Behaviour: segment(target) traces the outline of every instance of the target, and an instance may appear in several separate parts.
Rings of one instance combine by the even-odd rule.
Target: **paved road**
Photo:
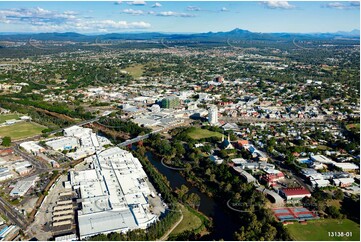
[[[1,196],[0,199],[0,209],[3,214],[11,221],[18,226],[23,230],[25,230],[28,224],[25,219],[24,216],[25,215],[20,214],[17,210],[13,209],[11,205],[4,199]]]
[[[277,207],[281,207],[284,206],[284,200],[280,195],[273,191],[268,189],[263,186],[258,186],[260,187],[255,188],[259,191],[263,193],[267,194],[271,196],[275,199],[275,204]]]
[[[4,199],[0,196],[0,211],[12,222],[18,226],[24,231],[28,228],[29,223],[23,214],[19,212],[10,204]],[[49,168],[47,164],[38,160],[31,155],[21,150],[18,144],[25,141],[30,141],[42,137],[39,135],[27,139],[19,140],[15,142],[14,151],[17,155],[19,155],[29,161],[36,170],[35,173],[30,174],[29,176],[37,175],[43,172],[54,170],[63,170],[61,169],[55,169]],[[82,126],[99,120],[100,116],[90,120],[86,120],[76,124],[69,126],[70,127],[75,125]],[[61,131],[65,128],[60,128],[62,129],[54,130],[46,134],[54,134]],[[23,179],[24,177],[20,178]]]
[[[278,119],[264,118],[250,118],[252,117],[247,118],[243,118],[237,117],[238,118],[227,117],[223,117],[218,119],[221,121],[230,122],[249,123],[280,123],[285,122],[304,123],[334,123],[335,121],[329,118],[317,119],[307,118],[303,119],[299,118]]]
[[[124,147],[131,144],[135,143],[148,138],[150,137],[150,135],[158,133],[166,130],[170,128],[173,128],[171,127],[165,127],[163,128],[162,128],[158,130],[152,132],[148,134],[140,136],[134,138],[118,144],[117,146],[120,147]]]
[[[300,177],[296,174],[295,174],[293,170],[292,170],[286,165],[282,162],[275,159],[269,154],[269,159],[273,162],[271,163],[278,165],[276,166],[284,170],[285,170],[290,173],[291,173],[291,177],[297,180],[298,183],[309,190],[312,194],[313,190],[313,187],[308,184]],[[298,164],[293,163],[296,165]],[[303,168],[302,166],[301,168]]]
[[[50,170],[48,166],[43,162],[39,161],[27,153],[21,150],[17,144],[14,148],[14,152],[18,155],[19,155],[24,158],[28,161],[38,170],[42,171],[46,171]]]

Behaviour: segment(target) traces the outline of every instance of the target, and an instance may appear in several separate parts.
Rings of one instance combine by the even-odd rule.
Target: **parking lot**
[[[71,191],[70,189],[64,189],[63,182],[68,180],[67,175],[62,175],[54,185],[52,189],[49,191],[48,195],[39,209],[34,222],[29,228],[34,236],[39,240],[48,240],[53,237],[53,232],[59,232],[59,229],[63,229],[65,228],[58,228],[54,230],[53,226],[53,211],[55,206],[57,206],[57,202],[61,200],[67,199],[68,200],[72,198],[70,197],[61,198],[59,194],[66,192]],[[65,229],[64,234],[66,231],[73,229],[73,225],[69,228]],[[73,213],[74,216],[74,210]]]

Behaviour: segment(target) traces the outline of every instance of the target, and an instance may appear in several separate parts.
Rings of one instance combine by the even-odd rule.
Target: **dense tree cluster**
[[[99,123],[116,131],[121,131],[127,133],[128,133],[133,137],[146,134],[151,132],[151,129],[138,126],[138,125],[130,121],[125,121],[121,119],[115,117],[111,118],[106,117],[102,117],[101,119],[100,117]]]

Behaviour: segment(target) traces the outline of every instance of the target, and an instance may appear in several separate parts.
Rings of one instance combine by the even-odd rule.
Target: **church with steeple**
[[[234,147],[231,143],[230,138],[230,136],[229,133],[227,139],[224,138],[224,135],[222,135],[222,139],[221,146],[222,149],[234,149]]]

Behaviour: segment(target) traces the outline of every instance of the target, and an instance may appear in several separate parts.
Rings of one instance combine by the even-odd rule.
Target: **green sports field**
[[[360,225],[348,219],[322,219],[320,220],[309,221],[307,224],[293,223],[295,224],[286,225],[287,229],[294,240],[303,241],[360,241]],[[340,236],[332,236],[332,232],[334,232],[333,235],[337,234]],[[343,234],[337,233],[335,232],[343,232]]]
[[[9,136],[12,140],[16,140],[34,136],[42,133],[41,131],[45,129],[46,127],[36,123],[30,122],[20,122],[15,124],[7,126],[1,127],[0,128],[0,137]]]
[[[217,137],[221,138],[222,136],[222,134],[220,133],[207,130],[206,129],[196,128],[188,133],[188,136],[193,139],[197,139],[195,140],[206,138],[213,137]]]

